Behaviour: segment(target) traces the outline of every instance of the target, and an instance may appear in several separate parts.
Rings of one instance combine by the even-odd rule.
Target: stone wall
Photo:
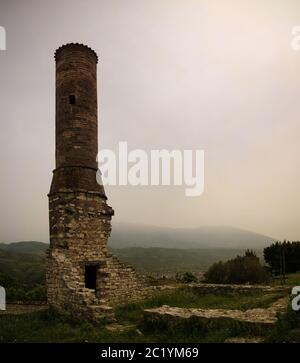
[[[220,296],[236,294],[241,295],[254,295],[258,293],[290,293],[290,287],[286,286],[277,286],[255,285],[245,285],[223,284],[218,284],[196,283],[192,283],[188,285],[185,285],[203,295],[207,294],[222,295]]]
[[[80,192],[54,194],[49,198],[50,236],[51,241],[47,261],[47,283],[48,301],[50,305],[73,316],[95,318],[112,317],[112,313],[107,306],[113,303],[118,303],[140,298],[146,296],[146,282],[144,277],[137,274],[133,268],[120,262],[117,257],[113,256],[107,249],[107,240],[111,231],[111,219],[113,211],[107,204],[105,199],[96,194]],[[97,266],[96,290],[88,289],[85,285],[85,268],[87,264]]]
[[[180,308],[176,307],[164,306],[157,308],[144,310],[144,328],[147,330],[156,330],[169,332],[183,330],[187,332],[200,331],[210,331],[213,329],[228,329],[229,327],[241,330],[245,332],[259,334],[263,331],[274,327],[278,320],[278,316],[286,311],[289,299],[285,297],[279,299],[268,308],[262,308],[250,309],[245,311],[237,310],[213,309]]]

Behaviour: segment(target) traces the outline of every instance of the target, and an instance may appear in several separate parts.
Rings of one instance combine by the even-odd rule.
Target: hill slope
[[[108,244],[110,249],[123,260],[131,264],[143,272],[189,271],[203,271],[216,261],[230,259],[250,248],[260,251],[274,241],[272,238],[255,233],[234,228],[224,227],[203,227],[195,229],[177,229],[127,224],[113,224],[113,232]],[[14,277],[14,281],[24,281],[30,285],[43,279],[45,266],[45,252],[48,247],[45,243],[31,241],[6,244],[0,244],[0,273]]]
[[[113,253],[123,261],[132,265],[141,272],[146,273],[178,272],[191,271],[201,271],[205,270],[213,263],[221,260],[224,261],[234,257],[238,254],[243,254],[244,249],[191,249],[153,248],[130,247],[119,249],[110,248]],[[48,244],[37,242],[21,242],[10,244],[0,244],[0,274],[10,277],[18,284],[25,286],[28,285],[32,286],[36,283],[40,283],[44,280],[45,266],[45,254]],[[262,258],[260,249],[257,254]]]
[[[184,250],[180,249],[152,248],[148,248],[130,247],[132,248],[116,249],[112,249],[112,252],[123,261],[132,265],[139,271],[143,273],[148,273],[183,272],[190,271],[195,272],[204,271],[210,267],[214,263],[220,261],[226,261],[244,253],[244,250],[232,249],[192,249]],[[257,251],[258,256],[262,258],[262,251]]]
[[[8,244],[0,243],[0,251],[4,251],[12,253],[21,253],[39,255],[44,255],[45,252],[48,247],[48,244],[40,242],[34,241],[22,241],[18,242],[14,242]]]
[[[164,248],[187,249],[203,248],[208,249],[245,249],[249,248],[256,249],[262,249],[271,244],[274,240],[273,238],[256,233],[240,229],[229,227],[202,227],[191,229],[174,229],[170,228],[130,224],[117,224],[113,224],[112,234],[109,240],[109,246],[113,248],[144,247],[157,247]]]
[[[19,242],[21,243],[4,244],[0,244],[0,285],[5,286],[3,287],[14,286],[23,287],[27,289],[43,283],[45,279],[45,252],[48,245],[40,242]]]

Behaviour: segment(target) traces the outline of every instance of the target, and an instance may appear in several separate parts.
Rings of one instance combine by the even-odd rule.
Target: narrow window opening
[[[75,95],[69,95],[69,102],[71,105],[75,105],[76,103],[76,99]]]
[[[85,268],[85,286],[86,288],[96,290],[97,271],[97,265],[86,265]]]

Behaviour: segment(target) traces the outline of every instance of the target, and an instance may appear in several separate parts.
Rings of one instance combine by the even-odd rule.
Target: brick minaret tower
[[[47,289],[48,303],[55,308],[74,317],[82,317],[96,320],[104,317],[110,318],[114,315],[108,303],[112,301],[122,301],[143,295],[145,281],[135,273],[132,267],[124,265],[107,251],[107,241],[111,231],[112,208],[107,205],[104,188],[96,181],[98,142],[97,101],[97,66],[98,58],[95,52],[87,46],[73,43],[61,47],[55,52],[56,68],[56,167],[54,171],[49,197],[50,244],[47,259]]]
[[[89,48],[85,46],[77,44],[69,44],[58,49],[55,54],[56,64],[56,167],[53,178],[50,194],[62,192],[79,190],[93,192],[105,199],[106,198],[103,187],[98,184],[95,177],[98,167],[96,159],[98,151],[97,93],[97,66],[98,58],[95,52]]]

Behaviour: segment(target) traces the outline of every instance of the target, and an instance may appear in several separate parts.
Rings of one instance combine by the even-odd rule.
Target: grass
[[[154,334],[149,333],[143,334],[135,327],[122,332],[108,330],[103,324],[95,325],[85,322],[72,322],[50,310],[37,313],[15,316],[2,316],[0,319],[0,343],[12,343],[16,342],[21,343],[26,343],[35,342],[40,343],[44,342],[51,343],[93,342],[104,343],[128,343],[132,342],[139,343],[154,343],[163,342],[167,343],[186,342],[222,342],[228,337],[229,333],[226,329],[210,332],[207,334],[195,334],[193,335],[181,333],[175,336],[168,333]]]
[[[268,343],[300,343],[300,312],[293,311],[290,304],[286,314],[279,316],[279,318],[275,329],[267,336],[266,341]]]
[[[280,297],[278,295],[270,294],[264,295],[259,293],[249,296],[235,294],[218,296],[214,295],[201,295],[196,290],[185,288],[175,290],[165,290],[144,301],[115,307],[116,316],[119,324],[128,327],[123,331],[118,330],[112,331],[104,325],[94,325],[87,322],[75,322],[59,315],[54,310],[49,310],[21,315],[0,315],[0,342],[94,342],[110,343],[115,342],[137,342],[154,343],[158,342],[171,343],[200,343],[223,342],[230,337],[247,334],[236,325],[228,324],[218,329],[202,328],[194,326],[172,332],[162,330],[153,332],[143,328],[142,321],[143,309],[165,305],[182,307],[201,308],[247,309],[257,307],[267,307]],[[267,337],[271,341],[278,340],[287,332],[280,326],[272,337]]]
[[[103,325],[94,325],[87,322],[74,322],[50,310],[23,315],[5,315],[0,318],[0,343],[7,342],[11,343],[16,342],[46,342],[53,343],[57,342],[61,343],[84,342],[101,342],[105,343],[114,342],[140,342],[141,338],[136,329],[132,329],[125,332],[111,332]],[[148,341],[143,337],[143,341]]]
[[[199,331],[191,333],[179,332],[175,334],[170,334],[170,332],[164,332],[156,333],[146,332],[142,333],[135,327],[122,332],[108,330],[103,324],[95,325],[85,322],[74,322],[70,321],[50,310],[37,313],[15,316],[4,316],[0,317],[0,343],[29,343],[33,342],[40,343],[44,342],[51,343],[65,343],[86,342],[109,343],[170,343],[201,343],[224,342],[226,338],[232,336],[230,327],[204,333]]]
[[[233,294],[227,295],[199,294],[196,290],[189,288],[180,288],[182,289],[170,290],[165,290],[144,301],[124,305],[116,307],[116,313],[117,319],[123,322],[137,324],[142,319],[143,309],[152,308],[168,305],[172,307],[189,308],[218,309],[240,310],[244,311],[249,309],[260,308],[266,308],[268,307],[282,296],[281,294],[266,294],[258,293],[251,295],[243,295]]]
[[[300,272],[292,274],[288,274],[286,277],[285,284],[287,286],[300,286]],[[279,286],[281,285],[281,281],[279,277],[270,284],[270,285],[275,286]]]

